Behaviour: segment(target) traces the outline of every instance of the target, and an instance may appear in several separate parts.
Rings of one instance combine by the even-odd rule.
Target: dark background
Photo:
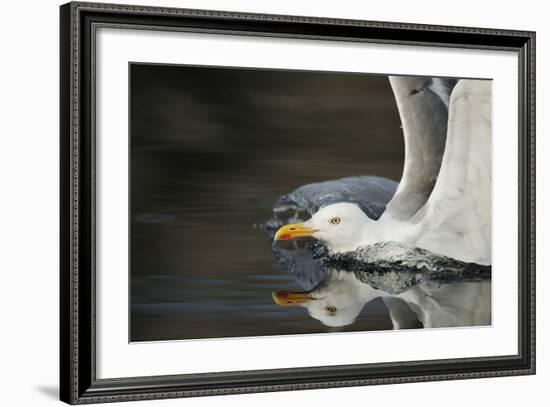
[[[272,205],[278,197],[304,184],[353,175],[375,175],[400,180],[404,153],[398,112],[387,77],[379,75],[159,65],[130,64],[131,194],[130,341],[138,341],[323,332],[333,331],[309,317],[305,309],[282,307],[273,304],[271,292],[276,289],[299,289],[297,282],[277,266],[268,235],[260,225],[270,218]],[[368,304],[355,323],[344,330],[368,330],[391,329],[391,321],[381,300]]]

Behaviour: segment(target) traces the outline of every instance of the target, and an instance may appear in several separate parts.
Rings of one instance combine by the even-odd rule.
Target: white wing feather
[[[461,80],[454,89],[450,99],[448,130],[445,151],[438,179],[427,204],[411,219],[415,225],[418,246],[461,260],[485,264],[491,264],[491,92],[491,82],[479,80]]]

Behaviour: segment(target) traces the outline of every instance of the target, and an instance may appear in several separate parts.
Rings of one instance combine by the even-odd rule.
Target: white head
[[[277,291],[273,293],[273,297],[276,304],[287,306],[298,305],[307,308],[309,315],[313,318],[318,320],[323,324],[330,327],[342,327],[352,324],[360,313],[366,303],[379,296],[377,292],[369,286],[358,281],[352,273],[334,271],[331,275],[320,287],[310,292],[297,292]]]
[[[352,251],[356,249],[360,246],[367,229],[373,222],[356,204],[350,203],[337,203],[323,207],[304,223],[285,225],[278,230],[274,238],[276,240],[289,240],[301,237],[313,237],[325,243],[331,252],[341,252]]]

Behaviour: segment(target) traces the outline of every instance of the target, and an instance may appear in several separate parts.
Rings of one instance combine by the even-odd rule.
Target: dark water
[[[271,250],[271,240],[261,225],[272,216],[272,206],[279,197],[304,184],[354,175],[377,175],[399,181],[402,169],[403,149],[399,117],[387,77],[372,75],[145,65],[131,65],[131,271],[131,317],[130,340],[137,341],[328,332],[334,330],[309,317],[305,309],[276,306],[270,294],[277,289],[301,290],[299,282],[279,267]],[[354,324],[340,330],[368,330],[391,329],[391,322],[383,302],[376,300],[366,305]]]

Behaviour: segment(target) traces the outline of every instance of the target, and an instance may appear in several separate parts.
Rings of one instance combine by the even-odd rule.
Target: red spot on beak
[[[278,294],[279,296],[284,298],[288,297],[289,293],[288,291],[279,291]]]
[[[290,240],[291,236],[290,234],[283,234],[279,236],[279,240]]]

